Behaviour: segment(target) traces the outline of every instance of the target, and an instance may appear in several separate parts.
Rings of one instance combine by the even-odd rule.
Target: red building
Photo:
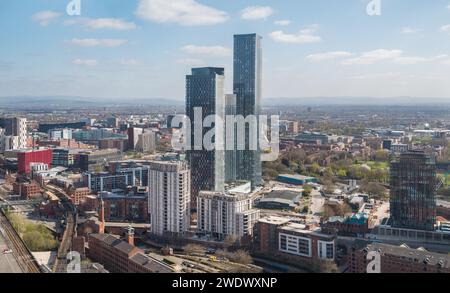
[[[31,172],[30,163],[42,163],[47,164],[50,168],[53,158],[53,154],[51,149],[43,149],[41,150],[29,150],[21,151],[17,153],[18,165],[18,173],[23,174],[30,174]]]

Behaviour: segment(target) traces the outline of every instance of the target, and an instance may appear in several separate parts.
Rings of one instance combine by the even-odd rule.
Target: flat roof
[[[258,221],[264,223],[280,225],[288,223],[292,220],[291,219],[286,217],[273,216],[269,216],[269,217],[262,218]]]
[[[303,175],[287,174],[281,174],[277,177],[282,177],[296,179],[302,180],[309,179],[315,179],[317,178]]]

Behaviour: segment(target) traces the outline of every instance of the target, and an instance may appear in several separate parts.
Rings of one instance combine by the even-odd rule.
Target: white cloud
[[[241,12],[241,19],[248,20],[258,20],[265,19],[272,15],[274,11],[271,7],[267,6],[253,6],[245,8]]]
[[[119,39],[76,39],[76,38],[69,41],[67,42],[71,44],[84,47],[94,47],[98,46],[107,47],[117,47],[127,43],[127,40]]]
[[[90,18],[81,18],[77,19],[71,19],[64,22],[65,25],[75,25],[79,24],[89,29],[95,30],[104,29],[118,30],[120,31],[131,30],[136,28],[136,24],[132,22],[128,22],[122,19],[108,18],[88,19]]]
[[[410,27],[403,27],[401,31],[402,34],[415,34],[421,31],[421,30]]]
[[[175,23],[186,26],[190,26],[213,25],[223,23],[228,20],[228,16],[226,12],[201,4],[194,0],[140,0],[138,7],[135,13],[139,18],[159,23]]]
[[[450,10],[450,3],[447,7],[448,10]]]
[[[390,60],[397,58],[401,56],[403,52],[400,50],[391,50],[379,49],[372,51],[363,53],[361,56],[354,58],[348,59],[344,61],[343,62],[344,65],[370,65],[379,62],[379,61]]]
[[[352,53],[344,51],[334,51],[336,52],[331,52],[312,54],[307,56],[306,58],[311,61],[319,61],[330,60],[340,58],[349,57],[353,55]]]
[[[440,31],[443,32],[450,32],[450,24],[446,25],[441,26]]]
[[[133,59],[125,59],[120,61],[119,63],[124,66],[137,66],[141,65],[141,62],[138,60],[131,58]]]
[[[296,34],[289,34],[282,31],[275,31],[269,34],[269,35],[274,41],[282,43],[297,44],[317,43],[321,41],[321,37],[316,35],[315,34],[319,26],[317,25],[311,25],[301,30]]]
[[[205,62],[204,61],[200,59],[187,58],[185,59],[181,59],[177,60],[177,64],[179,64],[189,66],[194,66],[192,67],[199,66],[204,66],[205,64]]]
[[[98,61],[93,59],[76,59],[72,61],[73,64],[83,66],[92,67],[98,65]]]
[[[276,25],[283,26],[287,26],[291,24],[291,21],[289,20],[277,20],[279,21],[275,21],[274,24]]]
[[[51,11],[42,11],[33,15],[33,20],[38,23],[42,26],[47,26],[48,24],[56,19],[61,16],[61,13],[59,13]]]
[[[206,55],[218,57],[226,57],[231,55],[231,49],[221,46],[204,46],[188,45],[181,48],[182,51],[189,54],[203,55],[204,56]]]
[[[391,61],[394,63],[402,65],[411,65],[428,62],[431,62],[447,58],[449,55],[438,55],[429,57],[415,56],[404,56],[402,50],[391,50],[379,49],[372,51],[363,53],[358,57],[350,59],[344,60],[341,64],[348,65],[369,65],[374,64],[378,62],[385,61]]]

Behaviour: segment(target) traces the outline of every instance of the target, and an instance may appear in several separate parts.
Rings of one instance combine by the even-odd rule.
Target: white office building
[[[59,140],[68,139],[72,139],[72,130],[70,129],[53,129],[48,132],[48,135],[51,140]]]
[[[150,163],[149,178],[149,209],[151,221],[151,232],[156,235],[165,236],[181,235],[186,233],[190,226],[190,191],[191,185],[190,171],[186,163],[181,161],[156,161]]]

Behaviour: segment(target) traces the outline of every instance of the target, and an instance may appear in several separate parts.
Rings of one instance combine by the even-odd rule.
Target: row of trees
[[[27,246],[31,251],[47,251],[56,249],[58,246],[58,242],[55,238],[52,233],[48,228],[41,224],[36,224],[29,221],[25,219],[20,215],[7,212],[6,215],[10,221],[14,228],[21,237]]]

